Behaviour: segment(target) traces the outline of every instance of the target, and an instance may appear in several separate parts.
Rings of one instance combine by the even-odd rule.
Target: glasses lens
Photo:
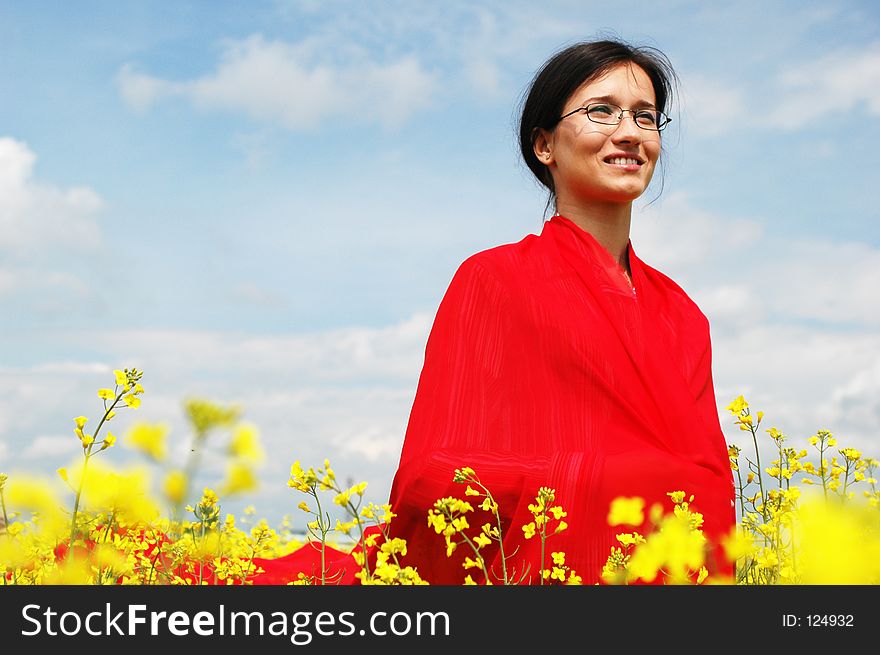
[[[621,108],[615,105],[600,103],[594,103],[586,106],[586,112],[587,116],[591,121],[602,124],[614,125],[618,123],[622,110]]]
[[[654,110],[640,110],[634,113],[634,119],[638,126],[644,129],[657,130],[662,126],[663,121],[661,112]]]

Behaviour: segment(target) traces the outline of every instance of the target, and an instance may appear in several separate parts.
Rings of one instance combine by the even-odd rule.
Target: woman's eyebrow
[[[582,104],[587,104],[596,101],[607,102],[615,104],[619,106],[620,105],[619,100],[611,96],[601,96],[597,97],[594,97],[584,100]],[[656,108],[654,104],[646,100],[637,100],[634,106],[639,107]]]

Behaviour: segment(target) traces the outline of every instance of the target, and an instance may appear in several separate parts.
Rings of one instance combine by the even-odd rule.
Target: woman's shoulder
[[[667,303],[677,307],[681,312],[692,316],[701,322],[708,324],[708,319],[695,301],[678,282],[666,274],[640,260],[641,265],[646,277],[657,290],[661,292]]]
[[[494,246],[475,252],[464,260],[459,267],[463,269],[480,269],[504,280],[529,274],[531,269],[539,263],[541,258],[543,245],[538,235],[534,234],[528,234],[518,241]]]

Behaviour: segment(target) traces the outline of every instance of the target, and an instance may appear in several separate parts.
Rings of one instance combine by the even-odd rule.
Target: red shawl
[[[406,538],[409,549],[403,563],[416,566],[422,577],[433,584],[461,584],[466,573],[462,566],[464,547],[447,557],[443,537],[427,526],[427,511],[438,498],[451,495],[464,498],[464,485],[452,483],[454,469],[471,466],[499,502],[508,554],[519,548],[513,563],[529,561],[533,584],[537,580],[540,540],[525,540],[520,526],[532,520],[528,507],[541,485],[554,488],[570,528],[548,539],[548,550],[566,552],[566,561],[589,585],[596,582],[620,528],[609,527],[606,520],[611,500],[619,496],[639,496],[672,509],[667,492],[680,490],[695,496],[692,509],[705,515],[704,533],[714,542],[735,524],[733,481],[713,389],[709,322],[699,308],[673,280],[641,261],[628,242],[632,287],[612,255],[589,234],[567,218],[556,216],[544,224],[542,233],[471,255],[457,270],[440,305],[427,344],[424,362],[390,499],[397,516],[391,523],[392,536]],[[714,571],[730,575],[732,568],[716,548]]]

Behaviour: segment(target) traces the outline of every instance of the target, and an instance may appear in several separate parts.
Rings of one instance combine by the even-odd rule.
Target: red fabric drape
[[[558,214],[544,224],[541,234],[480,252],[462,262],[438,307],[389,500],[396,515],[390,525],[391,536],[405,538],[409,549],[402,563],[415,567],[430,584],[462,584],[466,572],[461,565],[467,551],[462,547],[447,558],[443,538],[427,525],[427,512],[439,497],[464,497],[463,485],[452,483],[455,468],[472,467],[497,499],[505,531],[504,547],[517,571],[531,571],[530,583],[538,583],[540,540],[524,538],[521,526],[532,521],[529,507],[541,485],[556,489],[556,500],[568,513],[569,529],[550,538],[548,550],[566,552],[566,563],[588,584],[596,583],[618,532],[634,530],[607,526],[608,505],[617,496],[638,496],[672,510],[667,492],[680,490],[696,496],[691,508],[704,514],[704,533],[715,546],[709,565],[711,573],[732,576],[733,569],[718,542],[735,524],[733,480],[717,410],[712,377],[709,321],[675,281],[641,261],[628,243],[632,287],[612,255],[587,232]],[[285,558],[258,562],[267,572],[253,577],[254,584],[277,584],[295,580],[298,571],[315,571],[315,550],[306,547]],[[332,568],[346,571],[341,583],[356,583],[352,556],[334,552]],[[491,570],[501,571],[498,550],[483,551]]]
[[[462,548],[446,558],[443,538],[427,525],[427,511],[440,496],[463,496],[463,485],[452,483],[454,469],[471,466],[498,500],[504,524],[509,527],[504,544],[521,571],[526,560],[537,583],[539,539],[524,540],[520,525],[532,521],[528,507],[540,486],[552,487],[567,513],[568,530],[550,538],[549,549],[565,551],[568,564],[589,584],[596,582],[619,530],[607,526],[608,505],[616,496],[637,496],[672,507],[666,492],[680,490],[696,496],[691,508],[704,514],[706,535],[715,542],[735,524],[733,480],[714,396],[709,323],[698,307],[673,280],[641,261],[628,243],[632,287],[612,255],[589,233],[558,214],[544,224],[541,234],[480,252],[465,260],[455,274],[440,305],[427,344],[424,362],[390,499],[397,516],[390,524],[392,535],[408,540],[407,562],[432,584],[460,584],[464,577]],[[715,572],[733,573],[717,548]]]

